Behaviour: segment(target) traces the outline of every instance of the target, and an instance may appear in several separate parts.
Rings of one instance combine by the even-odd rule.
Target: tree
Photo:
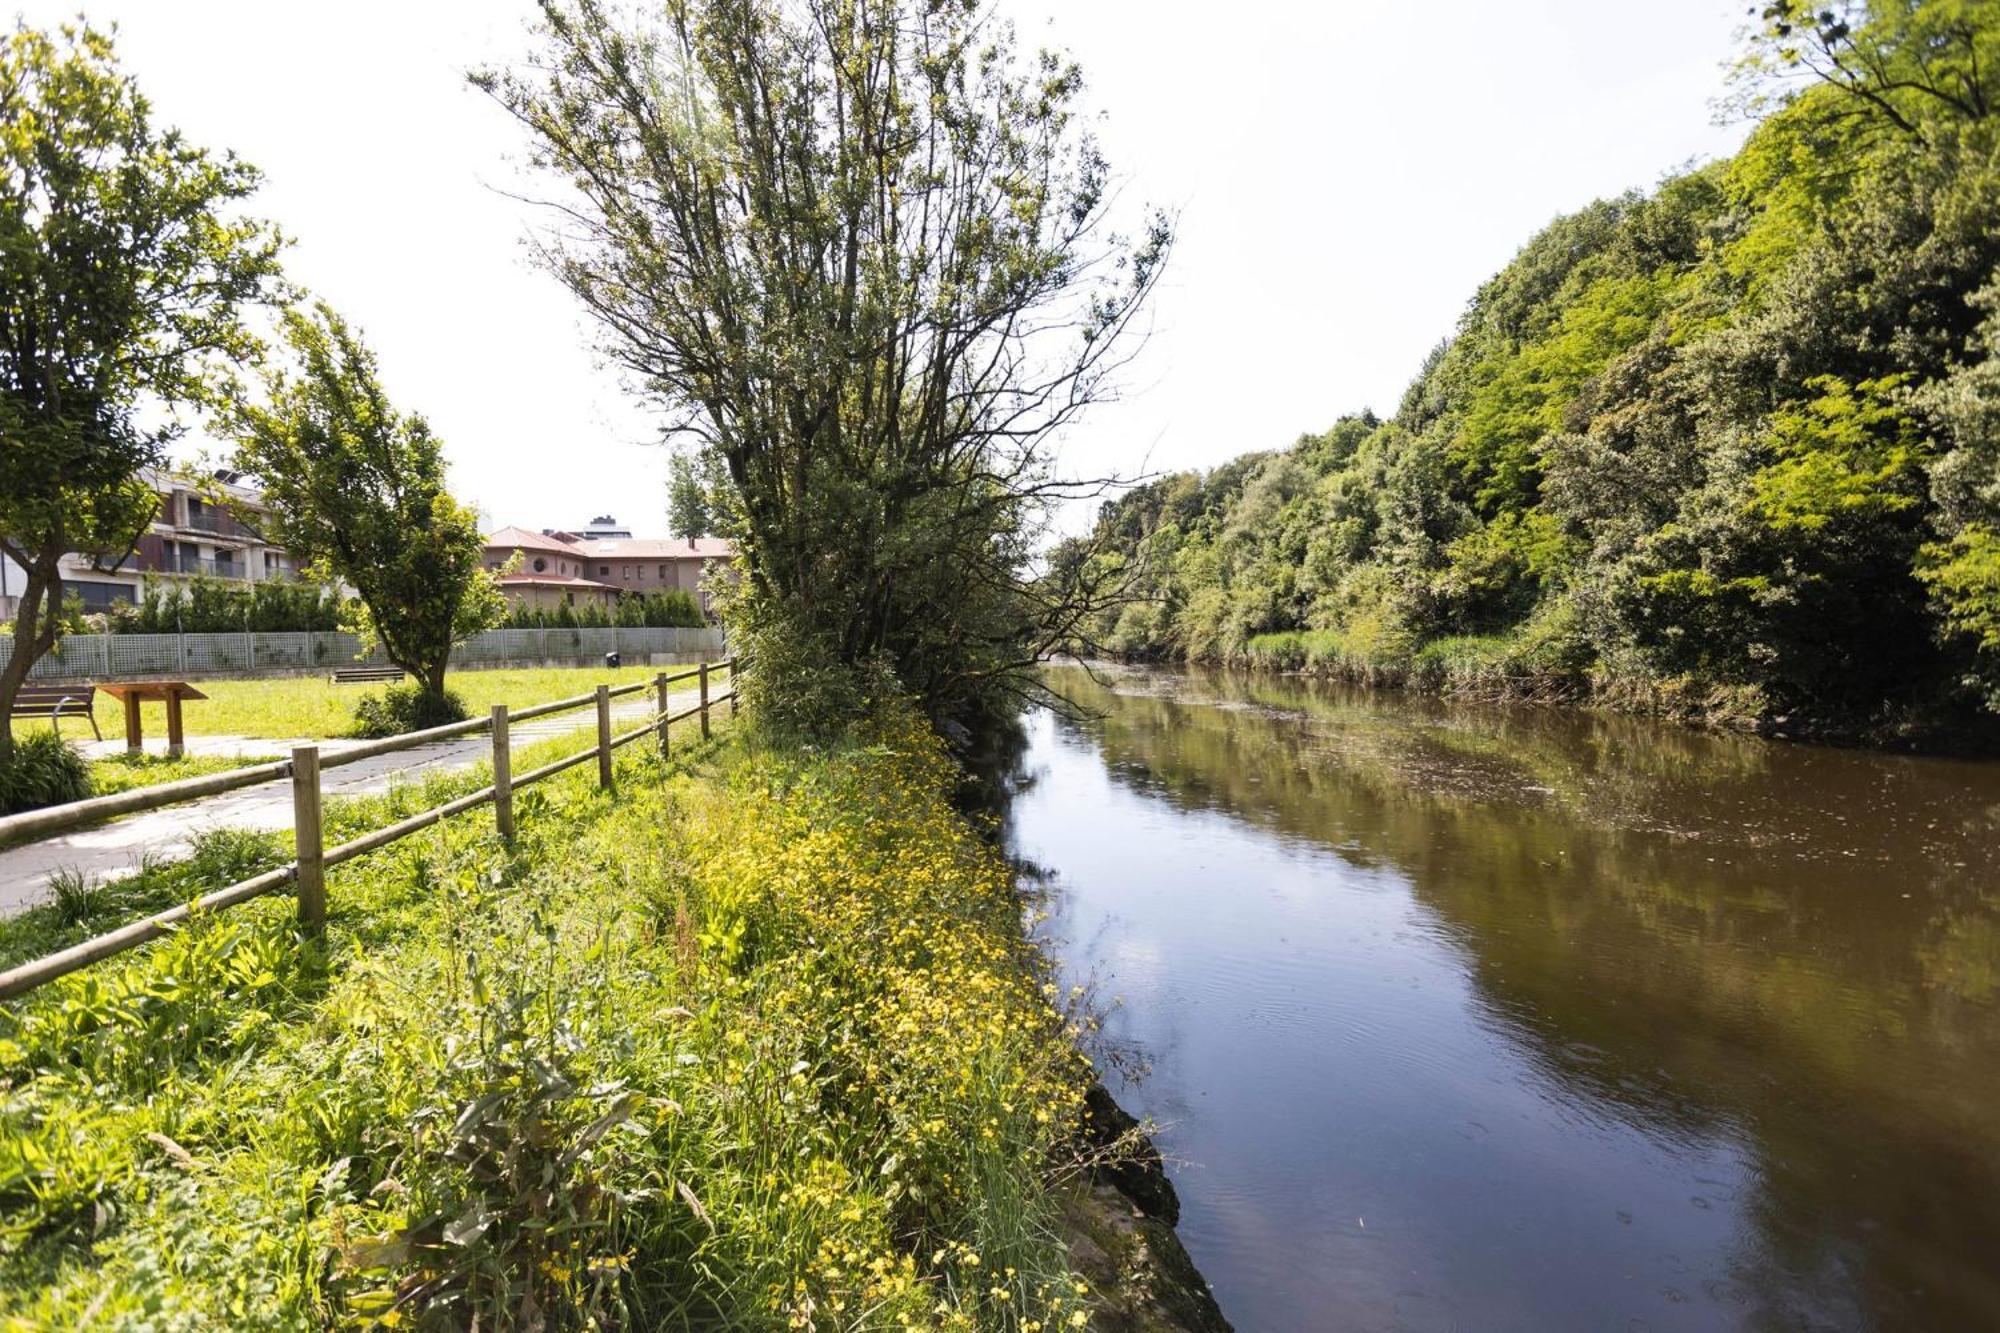
[[[1972,122],[1990,117],[2000,97],[2000,4],[1993,0],[1773,0],[1749,12],[1756,22],[1735,74],[1752,110],[1795,95],[1795,83],[1802,79],[1836,90],[1849,99],[1847,117],[1865,134],[1884,124],[1909,139],[1928,144],[1936,138],[1930,123],[1940,118]]]
[[[694,538],[709,535],[714,524],[709,511],[708,488],[699,472],[697,460],[685,452],[672,455],[669,466],[669,530],[679,537]]]
[[[1429,356],[1392,422],[1358,426],[1336,446],[1302,440],[1279,468],[1262,455],[1134,492],[1101,514],[1097,533],[1136,570],[1150,603],[1092,628],[1123,653],[1314,664],[1372,678],[1448,678],[1483,689],[1549,682],[1633,697],[1704,698],[1721,713],[1786,717],[1882,736],[1920,724],[1937,737],[2000,736],[2000,196],[2000,0],[1803,1],[1759,6],[1738,74],[1767,114],[1736,155],[1552,222],[1476,293],[1452,337]]]
[[[238,309],[270,294],[282,238],[264,223],[224,215],[259,184],[258,172],[231,156],[215,157],[151,123],[149,104],[117,65],[109,37],[83,26],[65,26],[53,34],[19,26],[0,43],[0,547],[26,575],[13,624],[14,653],[0,673],[0,718],[9,711],[30,668],[56,642],[64,603],[60,559],[84,551],[116,564],[129,556],[158,504],[142,470],[162,464],[177,431],[173,410],[214,401],[218,364],[251,352]],[[12,756],[12,735],[0,725],[0,763]]]
[[[363,637],[380,643],[390,660],[415,677],[426,700],[419,713],[427,720],[447,720],[451,711],[444,679],[452,648],[464,637],[500,623],[505,607],[495,579],[484,567],[484,543],[474,512],[447,493],[441,444],[421,417],[397,412],[378,380],[376,360],[355,331],[323,303],[308,313],[288,309],[282,322],[286,341],[298,364],[295,374],[278,368],[266,376],[266,405],[244,405],[237,414],[238,464],[259,478],[277,537],[324,579],[344,581],[355,589]]]
[[[669,425],[722,463],[746,576],[726,612],[761,662],[755,681],[767,718],[816,729],[862,701],[884,677],[917,696],[934,719],[975,717],[1028,685],[1027,669],[1073,616],[1072,593],[1035,581],[1027,564],[1052,500],[1095,490],[1052,475],[1049,441],[1108,391],[1169,243],[1169,225],[1155,214],[1135,241],[1110,232],[1107,165],[1075,117],[1082,77],[1074,65],[1044,53],[1023,69],[1010,31],[974,0],[666,0],[658,28],[636,27],[599,0],[545,0],[536,73],[477,78],[532,133],[534,162],[562,184],[562,231],[545,239],[545,262],[601,324],[607,352],[669,413]]]

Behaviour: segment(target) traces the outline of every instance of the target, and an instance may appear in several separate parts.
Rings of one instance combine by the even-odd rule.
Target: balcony
[[[246,541],[257,540],[257,534],[228,514],[213,510],[204,510],[190,513],[184,529],[233,540]]]
[[[210,558],[189,556],[167,551],[161,558],[156,567],[145,570],[149,572],[189,575],[204,575],[212,578],[234,580],[246,578],[248,573],[246,563],[239,561],[223,561]]]

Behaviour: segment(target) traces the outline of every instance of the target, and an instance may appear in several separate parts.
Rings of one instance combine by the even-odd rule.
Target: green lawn
[[[259,680],[224,679],[195,682],[208,697],[185,704],[184,721],[188,736],[233,736],[270,739],[322,739],[340,736],[351,730],[356,702],[382,688],[378,685],[332,685],[322,676]],[[612,671],[599,667],[476,670],[453,673],[448,682],[475,715],[485,714],[495,702],[518,708],[586,692],[599,683],[622,684],[649,680],[660,671],[679,672],[685,667],[626,666]],[[122,705],[101,694],[93,707],[98,725],[108,739],[123,735]],[[164,706],[150,703],[143,710],[144,729],[149,739],[165,736]],[[15,734],[50,725],[45,719],[14,719]],[[62,733],[72,739],[89,731],[80,719],[65,722]],[[163,776],[146,779],[153,782],[169,780]]]

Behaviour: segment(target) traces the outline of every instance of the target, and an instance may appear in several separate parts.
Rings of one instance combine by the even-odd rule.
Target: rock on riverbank
[[[1231,1327],[1174,1230],[1179,1220],[1179,1200],[1157,1151],[1140,1126],[1101,1085],[1091,1089],[1086,1106],[1086,1137],[1106,1160],[1063,1201],[1073,1266],[1091,1285],[1098,1308],[1091,1327],[1103,1333],[1231,1333]]]

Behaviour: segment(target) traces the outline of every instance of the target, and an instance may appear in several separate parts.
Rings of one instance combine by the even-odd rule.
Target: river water
[[[1576,712],[1445,703],[1287,679],[1060,667],[1050,679],[1097,718],[1031,714],[1027,783],[1007,817],[1010,847],[1045,876],[1047,942],[1070,981],[1091,983],[1104,1009],[1099,1056],[1121,1101],[1156,1120],[1184,1206],[1182,1236],[1239,1330],[2000,1329],[2000,765],[1809,748]]]

